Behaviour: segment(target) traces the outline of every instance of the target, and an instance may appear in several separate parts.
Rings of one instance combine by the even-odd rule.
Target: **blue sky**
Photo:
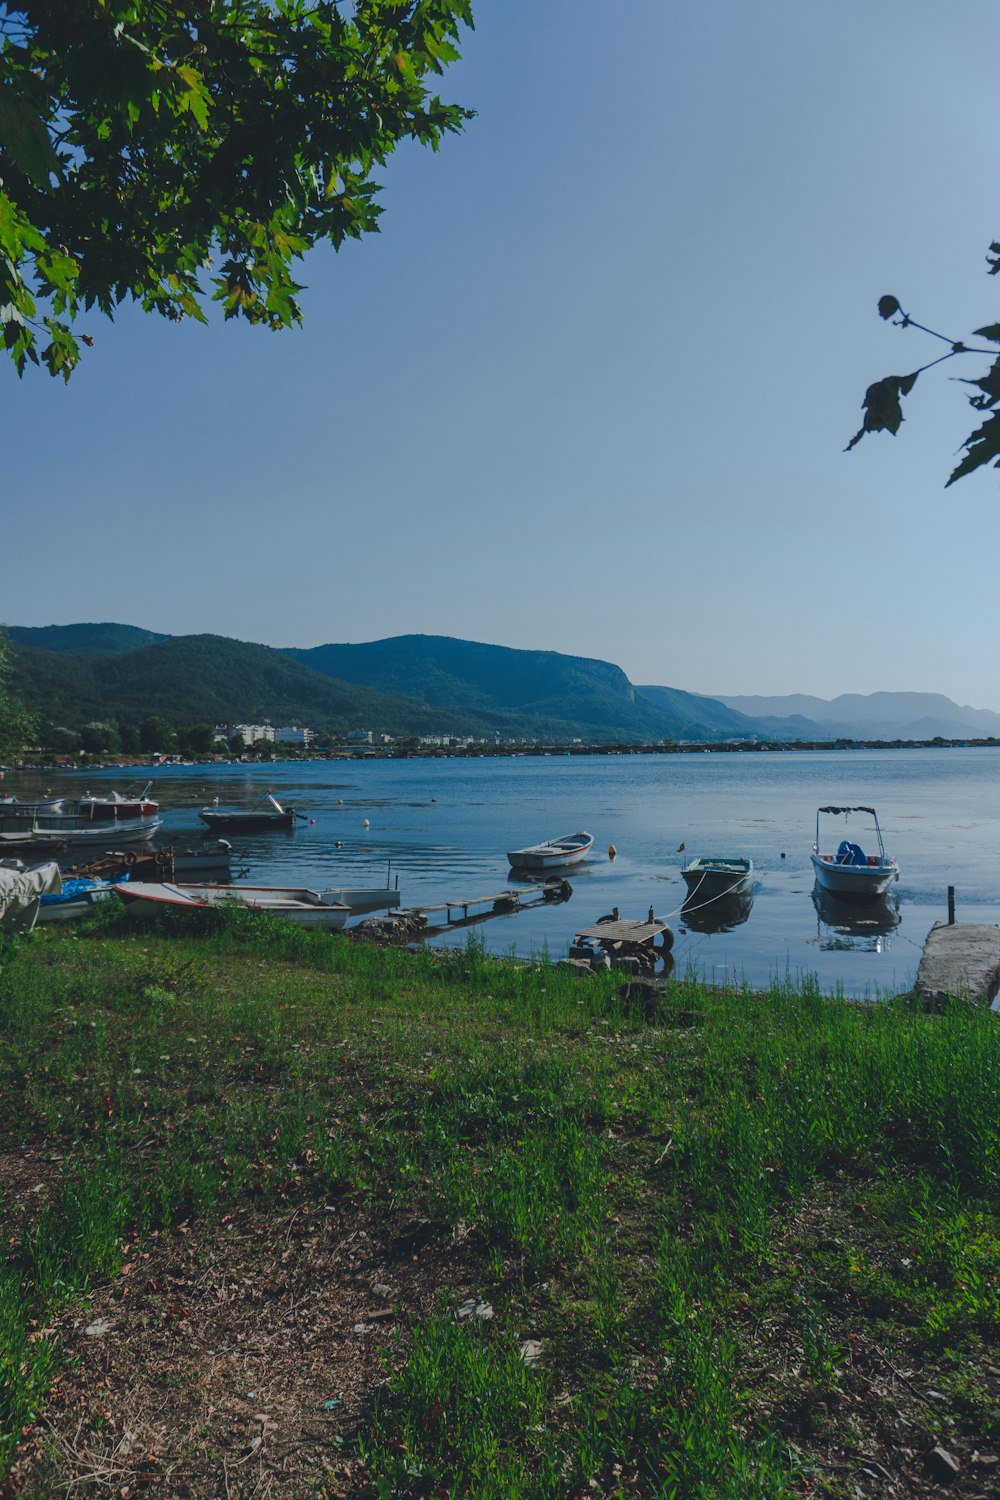
[[[985,249],[1000,232],[995,195],[995,71],[1000,15],[994,0],[846,0],[820,5],[794,0],[627,0],[479,0],[476,31],[441,91],[479,111],[465,133],[435,153],[404,149],[387,172],[381,234],[341,252],[314,250],[303,264],[305,330],[278,335],[233,325],[177,326],[129,311],[84,325],[97,341],[69,385],[3,372],[3,620],[28,625],[111,618],[175,634],[210,631],[282,646],[365,640],[414,631],[597,656],[618,662],[634,680],[725,693],[928,690],[1000,710],[994,627],[1000,476],[990,469],[943,490],[972,414],[950,374],[979,374],[984,360],[922,376],[897,439],[876,434],[845,456],[869,381],[915,368],[938,352],[923,335],[881,324],[874,303],[889,291],[918,319],[959,338],[997,317],[998,282],[985,275]]]

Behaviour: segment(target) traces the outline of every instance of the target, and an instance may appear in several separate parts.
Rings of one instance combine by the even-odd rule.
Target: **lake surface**
[[[575,932],[618,906],[623,917],[645,917],[650,906],[674,928],[676,971],[764,986],[774,977],[815,973],[824,989],[862,998],[911,986],[926,934],[935,920],[946,920],[946,886],[955,885],[958,921],[1000,920],[1000,750],[970,748],[937,750],[716,753],[292,763],[115,770],[43,777],[44,786],[78,796],[87,785],[123,787],[134,776],[154,776],[167,836],[183,843],[201,842],[197,809],[218,795],[221,805],[251,805],[268,788],[316,821],[298,823],[293,832],[232,836],[252,883],[324,886],[399,880],[403,906],[489,894],[511,885],[504,851],[583,828],[596,837],[592,859],[567,873],[574,890],[571,900],[490,919],[471,928],[491,952],[564,956]],[[810,860],[818,805],[862,803],[877,807],[888,852],[901,866],[887,906],[873,915],[816,909]],[[679,867],[695,854],[749,855],[755,866],[754,900],[747,921],[724,932],[690,930],[680,912],[686,893]],[[846,833],[871,852],[867,818],[829,828],[834,845]],[[30,794],[43,783],[8,773],[6,789]],[[461,927],[433,941],[465,944],[470,929]]]

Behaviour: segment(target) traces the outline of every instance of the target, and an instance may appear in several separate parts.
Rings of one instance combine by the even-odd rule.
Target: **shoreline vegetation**
[[[112,910],[71,933],[50,928],[0,946],[0,1180],[3,1186],[3,1255],[0,1267],[0,1497],[65,1494],[330,1496],[339,1499],[638,1497],[651,1500],[842,1500],[995,1493],[1000,1470],[1000,1035],[995,1014],[956,1001],[931,1014],[896,996],[865,1005],[822,994],[813,980],[777,976],[767,993],[709,988],[693,972],[652,992],[554,967],[488,959],[477,943],[443,954],[388,950],[238,911],[133,925]]]

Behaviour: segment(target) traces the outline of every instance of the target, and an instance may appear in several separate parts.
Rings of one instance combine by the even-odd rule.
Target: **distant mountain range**
[[[213,635],[167,636],[124,624],[105,622],[34,628],[10,626],[15,690],[45,721],[75,729],[99,719],[133,724],[155,714],[174,724],[251,722],[296,723],[335,733],[362,726],[404,736],[431,733],[633,743],[667,740],[1000,738],[1000,714],[958,706],[942,695],[902,693],[844,695],[830,702],[814,697],[711,697],[664,686],[634,686],[619,667],[601,660],[545,651],[520,650],[440,636],[408,635],[367,643],[279,649]]]
[[[779,697],[718,695],[714,701],[759,722],[788,724],[791,719],[812,737],[890,738],[911,739],[1000,737],[1000,713],[958,705],[942,694],[905,692],[877,692],[869,695],[843,694],[832,700],[798,694]]]

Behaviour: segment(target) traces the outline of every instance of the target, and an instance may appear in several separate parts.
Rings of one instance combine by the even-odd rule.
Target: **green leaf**
[[[920,372],[916,371],[905,376],[890,376],[869,386],[863,404],[865,415],[862,426],[844,450],[849,452],[867,432],[888,431],[895,435],[903,420],[900,397],[910,394]]]
[[[975,433],[971,434],[963,445],[968,450],[965,456],[949,477],[946,487],[982,466],[991,463],[996,467],[1000,467],[1000,412],[994,412]]]
[[[25,97],[6,84],[0,82],[0,142],[18,169],[36,185],[48,187],[51,173],[58,172],[59,164],[43,120]]]
[[[1000,343],[1000,324],[993,324],[974,330],[975,337],[982,337],[996,343]]]

